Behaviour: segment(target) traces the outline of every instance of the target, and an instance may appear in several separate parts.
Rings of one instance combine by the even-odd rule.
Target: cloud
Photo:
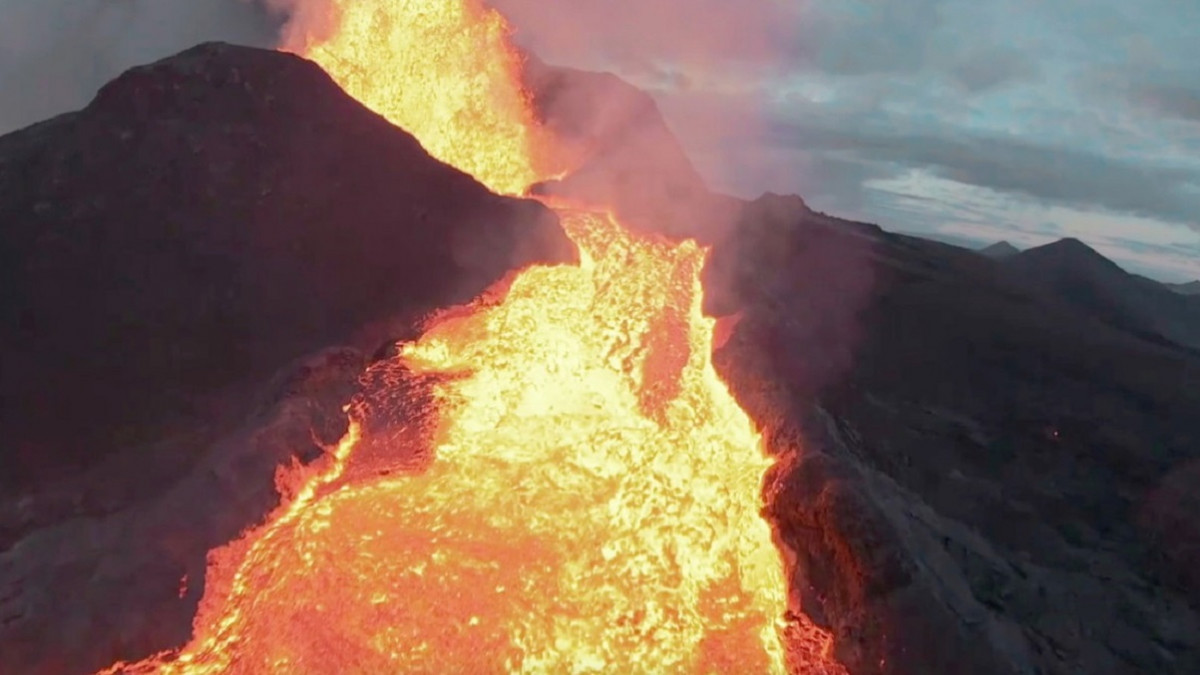
[[[949,68],[949,75],[969,93],[980,93],[1000,86],[1010,82],[1031,79],[1037,75],[1037,66],[1028,55],[1013,49],[994,47],[974,51],[966,54]]]
[[[790,71],[768,86],[766,122],[758,130],[722,141],[742,160],[731,162],[742,181],[715,181],[747,194],[752,183],[799,191],[816,207],[899,229],[931,231],[948,222],[1013,228],[1017,236],[1057,238],[1052,219],[1028,220],[1038,213],[1069,210],[1075,236],[1092,241],[1099,222],[1124,234],[1098,242],[1112,252],[1121,247],[1144,266],[1155,255],[1163,260],[1163,274],[1179,274],[1198,251],[1137,250],[1131,243],[1165,228],[1177,232],[1200,225],[1200,155],[1195,126],[1200,109],[1199,42],[1194,39],[1200,5],[1151,0],[1144,6],[1112,1],[1014,4],[996,0],[941,0],[909,4],[812,0],[804,15],[815,21],[802,32],[810,39]],[[745,171],[742,166],[757,163],[774,171]],[[673,118],[686,118],[686,109],[668,109]]]
[[[1008,194],[939,177],[924,170],[914,169],[894,178],[868,182],[864,191],[879,200],[876,210],[890,213],[892,229],[922,234],[973,248],[1005,239],[1021,248],[1041,245],[1065,237],[1081,239],[1128,269],[1154,277],[1178,280],[1200,279],[1200,231],[1155,219],[1117,214],[1094,208],[1054,205],[1016,198]]]
[[[655,0],[610,0],[602,3],[589,0],[492,0],[488,2],[508,17],[517,30],[516,39],[550,62],[613,70],[629,75],[670,66],[702,78],[718,73],[744,72],[779,62],[780,58],[794,53],[803,17],[802,4],[775,0]]]
[[[1018,139],[981,136],[952,137],[889,135],[834,128],[814,128],[798,123],[780,123],[774,141],[806,150],[845,151],[866,160],[887,162],[910,167],[930,169],[938,175],[961,183],[1021,194],[1051,202],[1105,208],[1116,211],[1171,220],[1199,227],[1200,196],[1195,190],[1200,183],[1200,170],[1127,162],[1076,148],[1039,145]]]
[[[840,75],[856,75],[915,71],[924,67],[930,59],[936,56],[932,48],[937,29],[942,25],[942,0],[910,0],[906,2],[863,2],[847,3],[821,2],[813,3],[804,17],[806,26],[799,36],[806,48],[802,52],[812,56],[812,65],[824,72]]]
[[[1186,86],[1145,84],[1132,88],[1131,95],[1136,103],[1144,105],[1158,113],[1186,120],[1200,122],[1200,87],[1192,88]]]
[[[83,107],[99,87],[129,67],[167,56],[203,41],[218,39],[248,44],[271,45],[277,28],[267,12],[257,3],[235,0],[0,0],[0,91],[6,92],[0,101],[0,134],[66,111]]]

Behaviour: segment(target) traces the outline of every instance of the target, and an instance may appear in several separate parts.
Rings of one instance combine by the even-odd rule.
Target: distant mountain
[[[1164,284],[1172,291],[1186,295],[1200,295],[1200,280],[1196,280],[1190,282],[1175,284]]]
[[[1022,251],[1006,241],[1001,241],[978,250],[979,254],[998,260],[1005,259],[1020,253]]]
[[[1121,329],[1152,339],[1163,339],[1192,348],[1200,348],[1200,297],[1189,296],[1170,290],[1160,283],[1128,273],[1116,264],[1077,239],[1069,238],[1019,253],[1004,260],[1004,265],[1019,283],[1047,292],[1084,313]]]

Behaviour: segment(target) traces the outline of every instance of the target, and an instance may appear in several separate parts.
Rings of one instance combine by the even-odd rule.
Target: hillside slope
[[[431,159],[414,139],[348,98],[316,65],[285,53],[211,44],[126,73],[103,88],[88,108],[0,137],[0,286],[0,352],[4,356],[0,433],[4,438],[0,486],[18,484],[93,463],[116,448],[148,440],[203,412],[208,397],[240,381],[259,379],[307,351],[344,339],[367,324],[468,299],[509,270],[536,261],[570,259],[574,254],[551,213],[535,203],[495,197],[467,175]]]

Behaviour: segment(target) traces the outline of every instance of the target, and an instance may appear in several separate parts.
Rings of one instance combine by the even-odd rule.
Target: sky
[[[698,167],[715,187],[749,197],[765,191],[801,194],[812,207],[838,216],[878,223],[886,229],[981,244],[1005,239],[1023,249],[1067,236],[1079,238],[1132,271],[1173,282],[1200,278],[1200,39],[1200,3],[1185,0],[823,0],[492,0],[515,24],[518,38],[551,62],[612,71],[650,91]],[[265,8],[319,3],[323,0],[0,0],[0,133],[84,104],[99,85],[128,66],[159,58],[209,38],[269,45],[280,20]]]
[[[977,244],[1006,240],[1023,249],[1071,236],[1082,240],[1130,270],[1172,282],[1200,278],[1200,38],[1200,3],[1180,0],[841,0],[775,1],[658,0],[676,6],[660,24],[627,6],[607,12],[626,27],[606,42],[554,39],[555,25],[539,27],[534,16],[518,18],[519,35],[559,58],[612,69],[652,92],[703,173],[718,186],[749,197],[765,190],[800,193],[813,208],[840,216],[877,223],[888,229]],[[671,21],[686,27],[682,38],[669,38]],[[734,18],[705,6],[737,6]],[[606,20],[598,14],[585,17],[591,31]],[[534,5],[533,0],[494,0],[499,4]]]

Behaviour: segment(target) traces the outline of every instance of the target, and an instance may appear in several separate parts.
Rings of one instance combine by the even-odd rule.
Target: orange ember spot
[[[301,482],[294,498],[271,522],[217,554],[190,645],[114,671],[207,673],[230,672],[615,672],[843,672],[829,657],[829,637],[811,625],[786,627],[801,656],[784,654],[787,582],[770,527],[760,516],[762,475],[772,464],[755,429],[718,377],[711,362],[715,321],[702,315],[699,275],[706,253],[693,242],[675,244],[630,234],[612,215],[557,206],[564,228],[581,252],[580,266],[530,267],[515,277],[502,300],[448,313],[396,357],[416,375],[436,375],[435,460],[420,474],[346,479],[342,473],[361,433],[356,420],[323,469]],[[431,153],[475,175],[494,189],[516,194],[547,173],[537,149],[541,132],[533,124],[502,17],[472,1],[345,0],[332,39],[306,48],[350,93],[419,137]]]

